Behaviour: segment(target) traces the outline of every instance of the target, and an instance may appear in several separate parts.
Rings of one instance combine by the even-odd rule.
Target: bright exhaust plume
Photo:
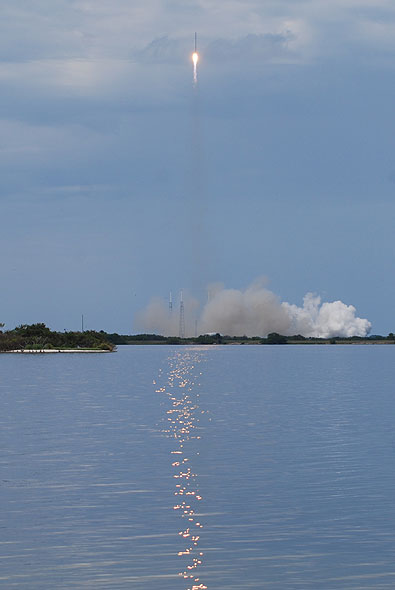
[[[196,85],[198,80],[197,71],[197,66],[199,59],[199,55],[196,51],[192,54],[193,68],[193,79],[194,85]]]

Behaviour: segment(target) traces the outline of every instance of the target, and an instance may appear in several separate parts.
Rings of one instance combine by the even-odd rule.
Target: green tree
[[[266,343],[268,344],[272,344],[276,345],[285,344],[287,343],[287,337],[283,335],[273,332],[274,333],[269,333],[266,339]]]

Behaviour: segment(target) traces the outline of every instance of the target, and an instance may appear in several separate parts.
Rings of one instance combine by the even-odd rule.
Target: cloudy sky
[[[263,275],[280,300],[299,305],[307,292],[315,292],[326,301],[340,300],[355,306],[359,315],[372,321],[374,334],[395,331],[395,201],[395,4],[386,0],[229,0],[144,0],[13,0],[0,6],[0,82],[1,264],[0,319],[10,328],[17,324],[43,321],[55,329],[79,329],[82,312],[89,328],[131,333],[134,315],[155,295],[164,297],[185,287],[201,297],[207,283],[219,281],[230,287],[241,290]],[[199,36],[200,61],[198,90],[193,88],[190,57],[195,30]]]

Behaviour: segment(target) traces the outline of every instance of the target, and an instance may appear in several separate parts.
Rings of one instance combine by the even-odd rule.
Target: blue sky
[[[268,286],[283,301],[299,305],[307,292],[316,292],[326,301],[341,300],[356,307],[358,315],[373,322],[372,333],[395,331],[394,217],[395,167],[395,6],[388,1],[367,0],[267,2],[202,0],[191,2],[148,0],[138,4],[123,0],[16,0],[0,7],[0,84],[1,262],[0,319],[10,328],[17,324],[43,321],[55,329],[79,329],[82,312],[87,327],[122,332],[134,331],[133,317],[155,294],[163,298],[184,288],[204,298],[205,284],[219,281],[232,288],[244,289],[258,277],[267,276]],[[200,37],[199,91],[193,89],[190,57],[195,29]]]

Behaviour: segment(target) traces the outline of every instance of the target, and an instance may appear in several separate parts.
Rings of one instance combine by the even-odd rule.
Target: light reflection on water
[[[393,498],[395,486],[395,346],[340,347],[123,347],[114,355],[0,357],[0,588],[23,590],[116,590],[188,590],[206,587],[210,590],[381,590],[395,587],[395,505]]]
[[[167,424],[163,432],[175,442],[171,451],[172,459],[173,477],[175,481],[175,503],[173,508],[181,517],[182,527],[178,534],[186,544],[178,552],[178,556],[183,558],[184,568],[180,574],[187,582],[187,590],[207,590],[207,586],[200,579],[199,569],[203,562],[204,553],[199,548],[200,532],[203,526],[201,517],[197,520],[198,506],[202,499],[199,487],[199,475],[195,472],[194,459],[199,453],[194,442],[201,439],[199,432],[199,415],[205,412],[200,408],[196,366],[203,359],[199,348],[182,352],[177,352],[169,358],[168,384],[157,389],[157,393],[165,395],[169,398],[170,408],[166,410]]]

